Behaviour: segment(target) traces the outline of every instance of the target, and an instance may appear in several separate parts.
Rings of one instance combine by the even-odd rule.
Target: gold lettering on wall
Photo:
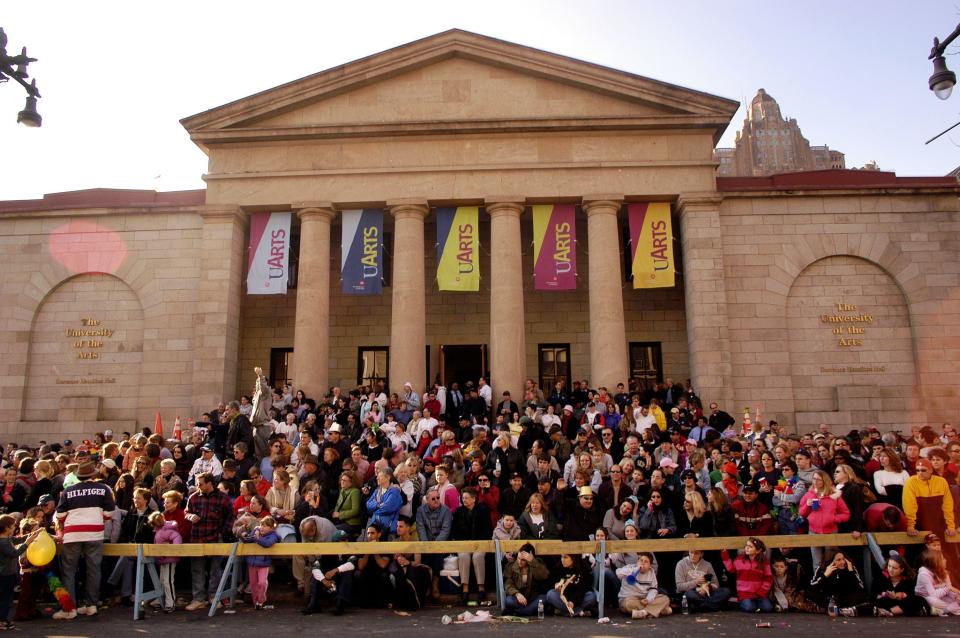
[[[112,338],[114,330],[102,327],[99,319],[87,317],[81,319],[82,328],[78,329],[66,328],[66,334],[68,338],[74,339],[71,343],[72,348],[77,350],[76,358],[83,360],[100,360],[100,354],[98,349],[102,349],[105,344],[104,339]]]
[[[874,325],[874,316],[859,311],[856,305],[842,302],[836,304],[836,314],[821,314],[819,318],[821,323],[833,326],[830,333],[838,338],[837,345],[843,348],[854,348],[863,346],[867,327]],[[839,314],[841,313],[856,313],[854,314]]]

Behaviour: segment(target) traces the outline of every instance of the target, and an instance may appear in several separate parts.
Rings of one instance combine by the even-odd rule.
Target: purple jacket
[[[182,544],[182,537],[178,529],[178,524],[174,521],[166,521],[162,527],[155,533],[154,540],[154,544]],[[156,564],[170,564],[178,562],[179,558],[175,557],[156,557]]]

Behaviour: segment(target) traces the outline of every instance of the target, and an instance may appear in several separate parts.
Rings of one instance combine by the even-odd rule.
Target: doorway
[[[479,378],[486,375],[487,353],[485,344],[479,345],[441,345],[440,350],[440,376],[447,388],[454,382],[458,383],[464,389],[466,381],[473,381],[475,385]]]

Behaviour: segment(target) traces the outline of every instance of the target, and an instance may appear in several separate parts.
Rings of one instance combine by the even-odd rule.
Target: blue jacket
[[[370,514],[368,525],[376,523],[391,533],[395,533],[399,510],[403,505],[403,499],[399,487],[392,485],[382,494],[380,489],[375,490],[366,503],[367,510]]]
[[[261,547],[268,548],[281,540],[278,535],[274,530],[264,535],[258,537],[251,533],[242,537],[242,541],[246,543],[258,543]],[[270,567],[273,559],[269,556],[246,556],[245,559],[248,566],[255,567]]]

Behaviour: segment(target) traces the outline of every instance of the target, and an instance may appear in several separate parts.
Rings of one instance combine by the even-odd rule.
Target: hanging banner
[[[479,291],[480,275],[478,248],[479,208],[475,207],[437,208],[437,236],[438,252],[437,279],[440,291]]]
[[[346,210],[342,212],[341,261],[341,289],[344,294],[361,295],[370,295],[382,293],[383,259],[383,209],[364,209],[362,210]]]
[[[553,291],[575,290],[577,273],[576,249],[575,205],[533,205],[534,269],[535,289]]]
[[[248,250],[248,264],[247,293],[253,295],[286,294],[289,275],[289,259],[291,212],[275,212],[273,213],[255,213],[250,216],[250,236]]]
[[[675,267],[673,251],[673,238],[669,203],[639,203],[628,205],[628,216],[631,240],[633,289],[674,287],[675,283]]]

